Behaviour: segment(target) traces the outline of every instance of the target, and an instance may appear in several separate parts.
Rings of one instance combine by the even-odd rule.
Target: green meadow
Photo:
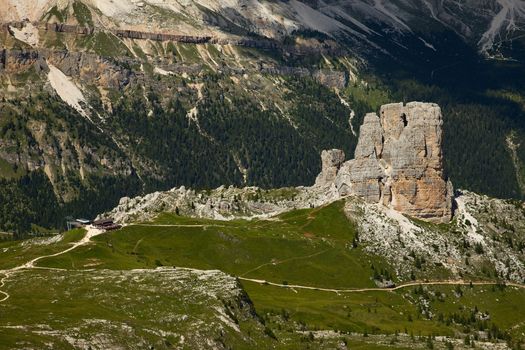
[[[84,237],[85,231],[81,229],[77,229],[65,233],[55,242],[49,242],[53,237],[43,237],[22,241],[8,241],[0,242],[0,270],[8,269],[22,265],[30,261],[35,258],[46,255],[50,255],[67,249],[71,244],[80,240]]]
[[[153,268],[161,266],[172,266],[202,269],[217,269],[235,276],[271,281],[275,283],[298,284],[316,287],[342,288],[365,287],[374,287],[372,267],[378,269],[388,266],[380,257],[365,254],[361,248],[351,246],[357,231],[352,223],[348,221],[342,212],[343,202],[338,202],[321,209],[298,210],[270,220],[218,222],[184,218],[166,214],[161,216],[154,223],[128,226],[121,230],[95,237],[95,244],[83,247],[68,254],[40,261],[40,266],[71,269],[83,268],[120,269]]]
[[[247,295],[264,327],[250,318],[238,322],[242,332],[250,335],[242,338],[236,333],[218,333],[217,338],[241,350],[259,344],[261,348],[303,349],[310,348],[332,348],[342,343],[357,349],[428,348],[436,335],[456,339],[453,347],[472,342],[506,342],[516,347],[524,340],[525,324],[525,290],[503,285],[471,286],[413,286],[395,290],[348,291],[348,289],[377,288],[373,278],[379,274],[392,274],[395,282],[400,283],[383,258],[367,253],[362,245],[356,243],[357,228],[343,213],[344,202],[340,201],[324,207],[292,211],[270,219],[222,221],[188,218],[166,213],[151,222],[139,223],[93,237],[92,242],[67,253],[38,260],[37,267],[44,270],[24,271],[10,277],[3,290],[11,294],[0,315],[0,324],[13,326],[0,331],[0,338],[14,341],[25,336],[14,326],[29,323],[38,336],[31,344],[45,343],[49,334],[35,331],[36,325],[52,323],[52,329],[62,329],[68,324],[77,324],[81,332],[92,334],[99,327],[110,333],[110,326],[94,323],[89,327],[80,326],[83,319],[104,320],[117,324],[131,324],[138,330],[131,339],[146,339],[157,348],[166,348],[181,341],[180,334],[191,333],[191,325],[185,322],[168,325],[157,322],[164,309],[193,315],[202,320],[212,320],[213,314],[206,312],[206,307],[194,309],[192,301],[181,311],[176,305],[167,284],[160,279],[141,277],[140,283],[132,283],[122,276],[150,271],[153,275],[166,271],[176,274],[187,269],[219,270],[232,277]],[[67,233],[61,240],[48,244],[9,242],[0,244],[0,249],[4,249],[0,264],[4,268],[13,267],[39,256],[57,253],[83,237],[84,231],[78,230]],[[180,328],[179,336],[150,335],[148,330],[162,328],[166,334]],[[179,300],[188,300],[192,288],[177,291]],[[189,286],[206,288],[208,282],[189,279]],[[325,339],[315,334],[328,329],[336,334]],[[126,336],[120,327],[113,338],[123,342]],[[203,297],[193,302],[201,305],[216,303]],[[436,342],[436,348],[450,348],[452,343]],[[245,279],[262,280],[282,285],[276,286]],[[33,289],[23,290],[29,283]],[[331,289],[335,291],[323,291],[315,288]],[[313,288],[303,289],[294,285]]]

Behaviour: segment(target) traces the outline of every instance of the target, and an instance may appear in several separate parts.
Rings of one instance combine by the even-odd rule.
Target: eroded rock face
[[[341,166],[345,160],[345,153],[341,150],[333,149],[331,150],[324,150],[321,155],[322,161],[322,172],[318,176],[316,180],[316,186],[324,186],[333,183]]]
[[[407,215],[436,222],[450,221],[452,213],[452,205],[453,187],[444,174],[442,151],[442,116],[440,107],[436,104],[413,102],[405,106],[401,103],[385,105],[381,109],[379,117],[374,113],[366,115],[360,130],[359,141],[355,151],[355,158],[341,165],[335,179],[335,184],[341,196],[354,195],[364,198],[368,203],[381,203]]]

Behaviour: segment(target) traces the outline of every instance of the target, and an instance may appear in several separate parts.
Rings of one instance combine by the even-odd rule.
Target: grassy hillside
[[[37,257],[53,254],[64,250],[72,243],[79,241],[84,237],[85,233],[84,229],[76,229],[60,235],[36,238],[30,240],[20,241],[8,241],[0,242],[0,269],[5,270],[22,265]]]
[[[237,221],[218,221],[186,218],[171,214],[162,214],[153,222],[130,225],[121,230],[97,236],[92,244],[81,247],[69,253],[39,261],[39,267],[65,269],[60,273],[92,274],[93,269],[105,274],[109,271],[158,271],[177,274],[181,267],[203,270],[219,270],[236,277],[254,305],[255,311],[277,339],[291,348],[313,346],[330,347],[333,341],[344,342],[365,348],[374,348],[371,344],[403,348],[428,348],[430,343],[437,348],[464,347],[467,342],[507,342],[515,346],[523,341],[525,290],[489,280],[484,276],[469,276],[474,280],[485,279],[488,285],[469,285],[468,281],[460,285],[422,285],[417,282],[394,291],[378,288],[374,281],[378,279],[391,278],[399,284],[406,283],[408,276],[395,276],[393,267],[384,259],[366,252],[366,247],[356,242],[356,227],[343,213],[344,202],[340,201],[325,207],[292,211],[269,220]],[[426,278],[446,281],[448,277],[441,272],[437,275],[423,274]],[[445,340],[433,339],[437,335],[449,337]],[[322,332],[328,330],[337,332],[326,334]],[[277,284],[273,285],[258,280],[263,280]]]
[[[42,261],[42,266],[60,268],[80,268],[86,265],[112,269],[154,268],[158,266],[180,266],[201,269],[217,269],[236,276],[295,284],[303,283],[312,286],[342,288],[375,286],[370,278],[373,274],[372,266],[380,270],[384,263],[380,257],[367,255],[359,248],[352,249],[352,242],[355,236],[355,229],[342,214],[343,202],[338,202],[320,210],[304,210],[288,213],[272,221],[249,221],[215,222],[207,220],[189,220],[166,214],[153,224],[131,225],[119,231],[96,238],[96,245],[84,247],[69,254]]]
[[[265,348],[274,340],[264,333],[264,327],[253,314],[242,293],[237,287],[234,279],[218,272],[205,275],[188,271],[173,273],[136,271],[132,272],[108,271],[77,272],[36,271],[19,273],[10,283],[7,290],[12,296],[2,307],[0,337],[3,349],[16,349],[25,347],[47,349],[98,348],[115,348],[138,349],[142,348],[169,349],[178,348],[193,349],[226,346],[237,349],[250,349],[255,343]]]

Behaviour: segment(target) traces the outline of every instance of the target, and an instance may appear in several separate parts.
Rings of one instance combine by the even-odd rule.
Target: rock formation
[[[442,147],[442,116],[440,107],[436,104],[413,102],[405,106],[401,103],[382,106],[379,117],[374,113],[367,114],[362,125],[354,159],[341,164],[338,157],[339,153],[334,150],[323,152],[323,170],[315,183],[320,186],[329,184],[334,177],[333,172],[337,172],[333,183],[341,196],[353,195],[361,197],[369,203],[381,203],[407,215],[435,222],[445,222],[451,220],[453,191],[452,184],[446,178],[443,167]]]
[[[316,180],[316,186],[322,186],[333,183],[341,166],[345,160],[345,153],[341,150],[334,149],[330,150],[324,150],[321,155],[322,161],[322,172],[318,176]]]

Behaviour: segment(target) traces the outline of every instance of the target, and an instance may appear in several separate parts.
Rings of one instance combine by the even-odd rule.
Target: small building
[[[85,226],[91,224],[91,220],[85,219],[76,219],[75,221],[80,224]]]
[[[103,218],[105,219],[101,219],[93,221],[93,226],[98,229],[102,229],[107,231],[120,229],[122,226],[118,224],[115,223],[113,219],[109,218]]]
[[[105,218],[101,219],[93,221],[93,225],[98,228],[100,228],[114,224],[114,223],[113,219],[109,218]]]

